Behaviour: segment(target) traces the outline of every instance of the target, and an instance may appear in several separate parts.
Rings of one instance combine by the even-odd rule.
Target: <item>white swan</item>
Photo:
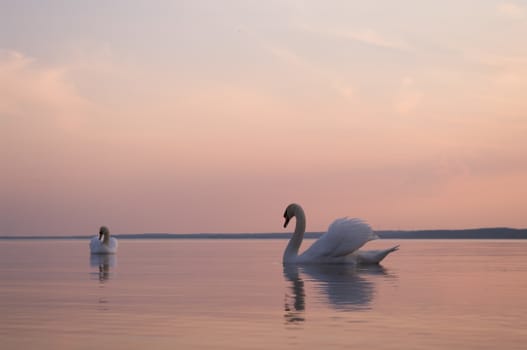
[[[113,254],[117,252],[118,243],[116,238],[110,237],[110,233],[108,228],[104,226],[100,226],[99,235],[92,238],[90,242],[90,248],[91,254]]]
[[[393,247],[385,250],[365,251],[357,251],[367,242],[378,238],[369,225],[360,219],[354,218],[344,218],[336,219],[329,227],[327,232],[316,241],[303,253],[299,255],[298,252],[304,236],[306,224],[306,219],[305,214],[301,206],[297,204],[290,204],[286,209],[284,213],[285,222],[284,229],[288,224],[292,217],[296,217],[296,225],[294,233],[287,246],[284,252],[283,259],[283,263],[350,263],[377,264],[382,260],[390,253],[398,249],[398,246]]]

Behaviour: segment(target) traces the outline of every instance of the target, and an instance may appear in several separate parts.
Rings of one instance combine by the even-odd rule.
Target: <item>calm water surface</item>
[[[0,340],[2,349],[249,349],[344,349],[357,348],[380,349],[524,349],[527,345],[527,241],[427,240],[374,241],[367,246],[372,249],[400,244],[401,250],[389,256],[381,267],[357,268],[337,266],[283,267],[280,260],[286,240],[121,240],[118,255],[110,257],[89,257],[88,242],[49,240],[45,241],[0,241]]]

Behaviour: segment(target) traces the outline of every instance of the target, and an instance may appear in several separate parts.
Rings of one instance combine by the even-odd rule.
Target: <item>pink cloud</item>
[[[516,3],[510,2],[503,2],[499,4],[498,4],[496,8],[499,15],[507,18],[514,19],[524,19],[526,14],[526,12],[525,7]]]
[[[58,67],[46,67],[38,65],[34,60],[18,52],[12,51],[3,51],[0,57],[0,114],[9,119],[20,118],[30,119],[38,125],[45,124],[66,130],[80,127],[82,116],[89,108],[89,102],[79,95],[74,86],[68,81],[66,69]]]

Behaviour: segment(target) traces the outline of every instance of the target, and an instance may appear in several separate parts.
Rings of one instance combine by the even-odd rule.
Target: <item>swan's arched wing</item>
[[[355,251],[371,240],[378,238],[369,225],[360,219],[354,218],[351,219],[346,217],[335,220],[329,227],[327,232],[322,236],[303,254],[307,257],[337,257],[347,255]]]
[[[92,238],[90,241],[90,249],[91,251],[95,251],[100,245],[100,242],[97,236],[93,237]]]

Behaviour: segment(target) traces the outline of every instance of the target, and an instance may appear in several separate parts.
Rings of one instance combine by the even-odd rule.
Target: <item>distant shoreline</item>
[[[387,239],[527,239],[527,229],[497,228],[480,228],[478,229],[450,230],[384,230],[376,231],[380,238]],[[186,234],[154,233],[146,233],[142,234],[115,234],[114,237],[121,239],[289,239],[292,233],[208,233]],[[0,240],[44,240],[57,239],[61,240],[82,239],[89,239],[95,235],[79,235],[59,236],[55,235],[39,236],[29,236],[0,236]],[[321,236],[323,232],[307,232],[304,238],[317,238]]]

